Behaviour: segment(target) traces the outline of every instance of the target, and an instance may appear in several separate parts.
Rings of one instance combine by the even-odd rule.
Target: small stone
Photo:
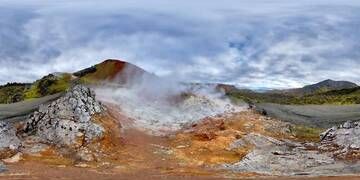
[[[10,150],[16,150],[20,147],[18,145],[14,144],[10,144],[9,147]]]
[[[95,160],[94,155],[86,149],[80,149],[77,153],[77,157],[82,161],[90,162]]]
[[[79,163],[74,165],[76,166],[74,167],[84,168],[86,168],[90,167],[88,164],[84,163]]]
[[[83,137],[84,135],[85,134],[81,132],[77,132],[76,135],[78,137]]]
[[[336,131],[337,128],[335,127],[333,127],[320,134],[320,140],[322,141],[328,137],[328,136],[332,134],[329,133]]]
[[[175,148],[179,149],[182,149],[187,147],[188,146],[180,145]]]
[[[11,157],[6,159],[1,160],[6,163],[15,163],[19,162],[22,158],[22,156],[23,154],[19,152],[20,153],[18,153]]]
[[[342,127],[346,129],[349,129],[355,127],[353,123],[350,121],[348,121],[344,123]]]
[[[274,155],[284,155],[285,153],[281,151],[275,151],[271,153]]]

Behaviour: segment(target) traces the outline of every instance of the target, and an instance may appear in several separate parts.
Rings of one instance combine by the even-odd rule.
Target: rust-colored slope
[[[206,118],[188,128],[179,131],[173,139],[171,143],[174,151],[175,156],[182,160],[191,164],[204,165],[218,165],[226,163],[234,163],[239,161],[250,152],[253,148],[251,144],[242,146],[241,148],[230,149],[230,144],[237,139],[240,139],[250,133],[255,133],[278,139],[290,139],[295,141],[299,140],[291,134],[285,131],[287,128],[287,124],[277,120],[272,119],[268,119],[252,111],[246,111],[244,112],[236,113],[230,116]]]
[[[127,62],[119,60],[113,59],[109,59],[92,67],[74,73],[74,75],[79,77],[83,82],[88,83],[95,83],[103,81],[107,81],[121,83],[125,83],[131,78],[144,75],[145,74],[149,74],[144,70],[139,67]]]

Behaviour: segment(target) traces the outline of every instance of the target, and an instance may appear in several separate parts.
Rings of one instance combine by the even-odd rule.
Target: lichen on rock
[[[37,136],[45,143],[53,144],[59,146],[70,146],[79,147],[96,139],[101,137],[105,131],[102,126],[93,122],[91,117],[96,114],[100,113],[104,110],[104,106],[99,102],[95,100],[95,93],[87,87],[80,85],[76,85],[67,92],[64,96],[49,104],[40,106],[39,110],[30,115],[23,128],[24,132],[28,135],[33,135]]]

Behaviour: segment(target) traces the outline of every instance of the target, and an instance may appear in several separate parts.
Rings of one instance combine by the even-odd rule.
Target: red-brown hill
[[[136,77],[140,77],[144,75],[152,75],[139,67],[130,63],[124,61],[113,59],[109,59],[100,63],[88,68],[79,71],[72,74],[80,78],[83,82],[90,83],[95,83],[103,81],[115,82],[120,83],[125,83],[129,81],[129,79]]]

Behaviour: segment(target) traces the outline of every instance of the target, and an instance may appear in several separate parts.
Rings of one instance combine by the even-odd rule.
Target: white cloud
[[[183,80],[207,82],[226,82],[249,87],[295,87],[329,78],[355,81],[359,83],[360,54],[358,50],[360,46],[360,34],[356,31],[360,20],[359,1],[291,1],[277,0],[269,2],[264,0],[246,1],[227,0],[221,3],[200,0],[192,3],[184,3],[184,1],[154,1],[150,4],[144,1],[110,1],[102,4],[86,1],[71,2],[67,1],[52,2],[38,1],[14,1],[4,2],[0,7],[0,28],[0,83],[11,81],[32,81],[51,72],[60,71],[72,72],[92,65],[108,58],[116,58],[126,60],[160,76],[176,76]]]

